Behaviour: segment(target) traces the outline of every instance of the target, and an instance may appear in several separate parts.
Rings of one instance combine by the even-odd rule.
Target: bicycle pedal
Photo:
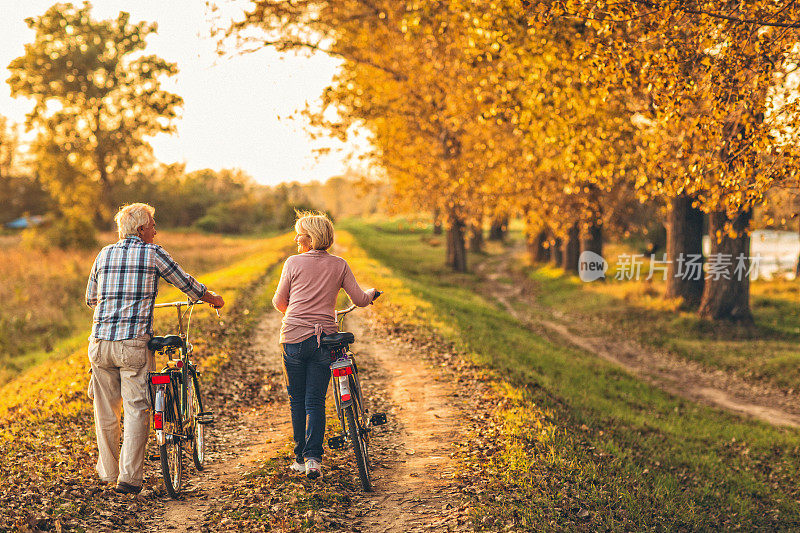
[[[213,412],[209,411],[205,411],[200,413],[196,416],[197,422],[204,425],[214,425],[214,417]]]
[[[387,423],[387,418],[385,413],[376,413],[370,416],[370,426],[378,426],[383,425]]]
[[[335,436],[328,439],[328,446],[332,449],[340,449],[346,447],[346,441],[345,437],[340,435],[341,436]]]

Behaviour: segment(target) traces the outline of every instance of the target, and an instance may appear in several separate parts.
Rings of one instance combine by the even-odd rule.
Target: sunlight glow
[[[158,22],[158,33],[149,37],[146,51],[178,64],[179,74],[164,83],[164,88],[183,97],[184,103],[175,135],[159,135],[151,140],[157,158],[164,163],[185,162],[189,171],[204,168],[241,168],[265,185],[294,180],[305,182],[341,174],[346,168],[343,153],[335,149],[315,159],[314,150],[328,147],[348,149],[333,139],[311,140],[303,130],[303,119],[290,119],[309,102],[314,105],[336,71],[339,62],[323,54],[306,55],[280,54],[271,49],[230,57],[217,57],[215,40],[210,37],[210,21],[204,3],[192,0],[126,2],[119,0],[95,0],[92,14],[97,18],[115,18],[121,10],[130,12],[132,21]],[[54,0],[0,0],[0,64],[3,83],[9,76],[5,67],[24,52],[24,44],[33,40],[33,34],[24,22],[25,17],[38,16],[53,4]],[[24,98],[13,99],[5,82],[0,89],[0,114],[21,123],[33,105]]]

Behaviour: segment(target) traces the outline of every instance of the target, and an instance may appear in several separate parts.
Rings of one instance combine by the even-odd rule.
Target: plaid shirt
[[[158,277],[163,278],[196,301],[206,293],[206,287],[184,271],[160,245],[146,244],[139,237],[131,236],[103,248],[96,258],[89,277],[86,292],[86,304],[94,309],[92,338],[117,341],[136,338],[146,334],[152,335],[153,308],[158,290]]]

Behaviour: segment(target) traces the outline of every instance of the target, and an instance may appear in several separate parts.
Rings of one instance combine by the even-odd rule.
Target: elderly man
[[[147,372],[155,367],[154,354],[147,349],[147,342],[152,336],[153,307],[158,290],[158,277],[163,278],[193,299],[204,301],[217,308],[224,306],[224,300],[184,271],[163,248],[153,243],[156,233],[154,217],[155,209],[147,204],[138,203],[121,207],[115,218],[120,240],[102,249],[96,258],[89,277],[86,293],[86,303],[95,310],[88,354],[93,369],[88,394],[93,398],[96,435],[99,455],[96,469],[102,481],[116,484],[115,491],[123,493],[139,493],[142,485],[144,457],[149,430]],[[120,406],[124,406],[124,435],[120,453]]]

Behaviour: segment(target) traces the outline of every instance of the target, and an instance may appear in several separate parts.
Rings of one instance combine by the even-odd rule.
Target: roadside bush
[[[195,226],[203,231],[210,232],[239,234],[257,231],[264,228],[268,225],[270,213],[266,212],[265,206],[254,198],[247,196],[228,202],[215,205],[208,209],[207,213],[196,222]]]
[[[97,247],[96,228],[90,216],[84,214],[70,213],[47,221],[41,226],[24,230],[22,234],[22,242],[26,247],[41,249],[48,249],[54,247],[62,249],[89,249]]]

